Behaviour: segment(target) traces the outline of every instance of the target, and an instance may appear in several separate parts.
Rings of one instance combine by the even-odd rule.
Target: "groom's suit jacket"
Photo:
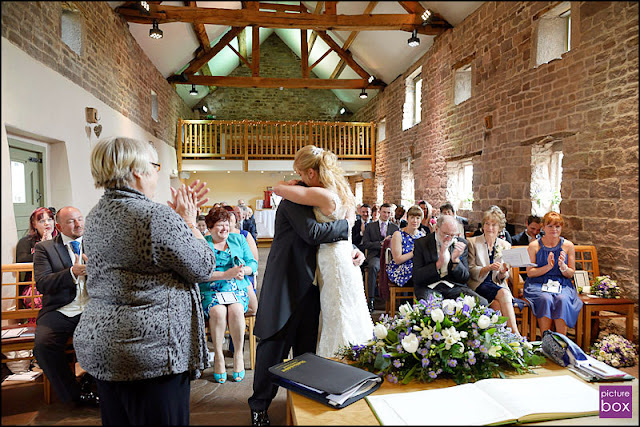
[[[348,239],[350,229],[346,219],[327,223],[318,223],[315,218],[312,207],[299,205],[283,198],[276,212],[275,227],[275,234],[268,257],[261,289],[254,334],[262,339],[267,339],[282,329],[298,306],[300,301],[313,286],[317,262],[317,248],[322,243],[329,243]]]
[[[50,240],[40,242],[35,246],[34,259],[34,275],[38,291],[42,293],[43,305],[37,316],[39,317],[50,311],[55,310],[72,302],[76,296],[76,285],[72,277],[70,270],[73,264],[66,247],[63,242],[60,232],[57,236]]]

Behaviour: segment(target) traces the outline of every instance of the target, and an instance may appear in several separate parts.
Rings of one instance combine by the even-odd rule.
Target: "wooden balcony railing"
[[[375,124],[360,122],[309,122],[265,121],[179,120],[178,169],[182,170],[182,159],[221,159],[244,160],[246,171],[248,160],[274,160],[293,159],[298,150],[309,143],[333,152],[342,160],[370,160],[373,171],[375,164]]]

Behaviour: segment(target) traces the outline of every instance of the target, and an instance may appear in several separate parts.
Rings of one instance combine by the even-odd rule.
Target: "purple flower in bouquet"
[[[442,337],[441,333],[436,331],[433,335],[433,339],[438,340],[436,341],[440,341],[442,338]]]
[[[403,364],[399,359],[395,359],[393,362],[394,367],[399,368],[403,366]]]
[[[430,362],[430,360],[426,358],[424,358],[421,360],[421,364],[422,368],[425,368],[429,366]]]
[[[448,365],[448,366],[452,367],[456,367],[457,365],[457,360],[455,359],[449,359],[447,363]]]
[[[429,374],[429,377],[433,379],[437,378],[437,376],[436,372],[432,371],[429,371],[428,376]]]

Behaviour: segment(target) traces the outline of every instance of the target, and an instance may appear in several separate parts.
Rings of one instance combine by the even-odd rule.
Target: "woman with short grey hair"
[[[104,425],[150,424],[163,425],[187,425],[189,421],[190,380],[197,378],[208,365],[204,318],[196,282],[207,281],[215,270],[215,256],[195,224],[197,208],[208,201],[204,196],[209,190],[197,181],[190,186],[182,186],[179,190],[171,189],[172,199],[168,206],[152,201],[157,185],[160,166],[155,149],[148,143],[129,138],[116,137],[100,140],[91,152],[91,171],[97,188],[105,188],[104,195],[86,217],[84,246],[87,257],[87,288],[90,298],[74,334],[74,346],[79,364],[97,380],[102,421]]]

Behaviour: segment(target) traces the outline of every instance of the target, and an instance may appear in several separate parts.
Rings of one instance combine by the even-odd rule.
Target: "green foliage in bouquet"
[[[603,276],[597,276],[591,286],[591,293],[599,297],[604,298],[614,298],[619,299],[621,290],[618,285],[616,281],[611,279],[608,275]]]
[[[375,326],[372,340],[363,345],[343,346],[338,355],[355,362],[356,366],[386,376],[387,380],[393,383],[401,382],[406,384],[413,380],[428,382],[438,378],[451,378],[459,384],[500,376],[504,377],[504,371],[514,371],[520,374],[531,372],[530,368],[544,363],[546,358],[534,352],[534,346],[524,338],[505,327],[506,317],[488,307],[477,305],[477,300],[470,296],[460,296],[456,300],[444,299],[438,294],[430,294],[427,301],[422,300],[411,305],[407,302],[399,308],[400,314],[394,317],[383,315]]]

